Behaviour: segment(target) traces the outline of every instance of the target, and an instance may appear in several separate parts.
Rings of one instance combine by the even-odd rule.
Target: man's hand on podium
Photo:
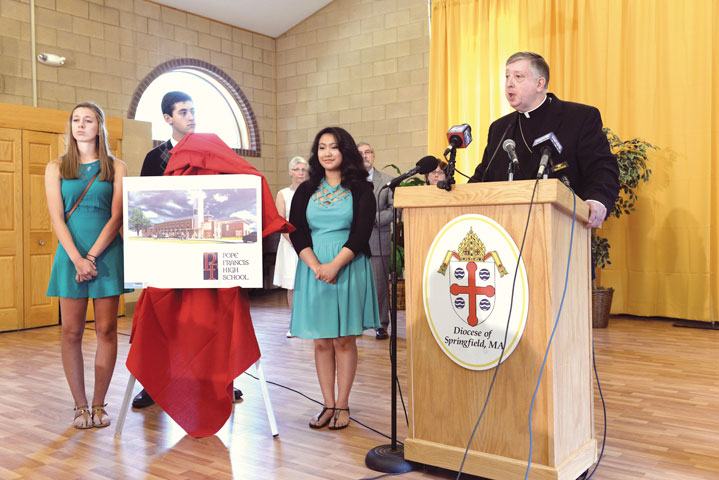
[[[587,228],[596,228],[600,227],[606,217],[607,210],[605,206],[601,202],[594,200],[589,199],[585,201],[589,207],[589,218],[587,224]]]

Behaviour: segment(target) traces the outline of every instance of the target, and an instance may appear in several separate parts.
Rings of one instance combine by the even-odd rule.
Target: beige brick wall
[[[403,170],[410,168],[427,152],[427,119],[429,46],[427,8],[427,0],[336,0],[299,24],[277,39],[278,179],[286,178],[286,164],[295,154],[307,158],[315,134],[325,126],[338,125],[348,130],[356,140],[369,142],[376,151],[376,166],[381,168],[390,163],[397,164]]]
[[[262,158],[246,158],[266,176],[271,185],[276,184],[276,40],[142,0],[36,0],[36,30],[37,52],[51,52],[68,58],[65,66],[59,68],[38,64],[38,107],[68,110],[81,101],[94,100],[111,116],[126,117],[132,95],[140,81],[157,65],[175,58],[194,58],[214,64],[235,80],[249,100],[255,113],[261,137]],[[30,0],[0,0],[0,102],[32,105],[30,25]]]
[[[248,158],[267,178],[274,192],[287,184],[286,164],[294,154],[307,157],[314,134],[326,125],[341,125],[359,141],[369,141],[377,151],[377,167],[393,162],[405,170],[426,154],[429,45],[426,0],[335,0],[276,40],[142,0],[36,0],[37,52],[47,51],[67,57],[66,65],[59,68],[38,64],[38,106],[66,110],[83,100],[96,100],[110,116],[126,117],[133,92],[142,78],[161,62],[180,57],[196,58],[216,65],[233,78],[247,96],[256,115],[261,137],[262,158]],[[32,105],[29,0],[0,0],[0,102]]]

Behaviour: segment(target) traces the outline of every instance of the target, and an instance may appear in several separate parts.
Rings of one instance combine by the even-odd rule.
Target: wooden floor
[[[315,403],[291,391],[270,384],[270,389],[281,436],[272,439],[257,382],[245,374],[235,382],[244,393],[244,400],[236,404],[230,421],[216,436],[200,439],[190,438],[156,406],[129,413],[122,437],[114,437],[114,427],[81,431],[71,428],[72,403],[60,362],[60,327],[49,327],[0,335],[0,479],[138,479],[363,479],[380,475],[364,467],[364,457],[371,448],[389,441],[354,422],[345,431],[309,430],[306,422],[319,409]],[[594,330],[597,364],[607,406],[608,434],[604,459],[593,478],[599,480],[674,480],[719,479],[719,332],[673,327],[671,321],[612,317],[608,329]],[[285,338],[290,314],[281,293],[252,298],[252,313],[267,379],[294,388],[313,398],[321,398],[314,371],[311,341]],[[390,433],[388,342],[366,335],[358,342],[360,353],[359,368],[350,403],[353,417],[379,431]],[[129,319],[121,319],[118,363],[108,396],[110,416],[116,419],[128,376],[124,363],[128,350]],[[455,479],[456,472],[428,468],[399,476],[404,479]],[[95,345],[93,332],[88,329],[85,342],[88,374]],[[597,435],[601,444],[602,410],[599,395],[595,395]],[[406,384],[404,340],[398,343],[402,386]],[[400,440],[407,434],[403,415],[399,424]],[[399,333],[404,336],[403,320]]]

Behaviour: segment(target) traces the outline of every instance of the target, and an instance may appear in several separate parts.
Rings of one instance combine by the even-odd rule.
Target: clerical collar
[[[545,96],[542,102],[536,107],[528,111],[524,112],[519,112],[520,114],[525,116],[526,118],[530,118],[530,113],[535,111],[542,107],[549,97],[548,97],[546,93],[545,92]]]

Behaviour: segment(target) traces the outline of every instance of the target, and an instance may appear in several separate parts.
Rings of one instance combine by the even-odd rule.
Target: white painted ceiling
[[[331,0],[192,0],[152,0],[156,3],[164,5],[212,19],[271,37],[276,38],[332,1]]]

